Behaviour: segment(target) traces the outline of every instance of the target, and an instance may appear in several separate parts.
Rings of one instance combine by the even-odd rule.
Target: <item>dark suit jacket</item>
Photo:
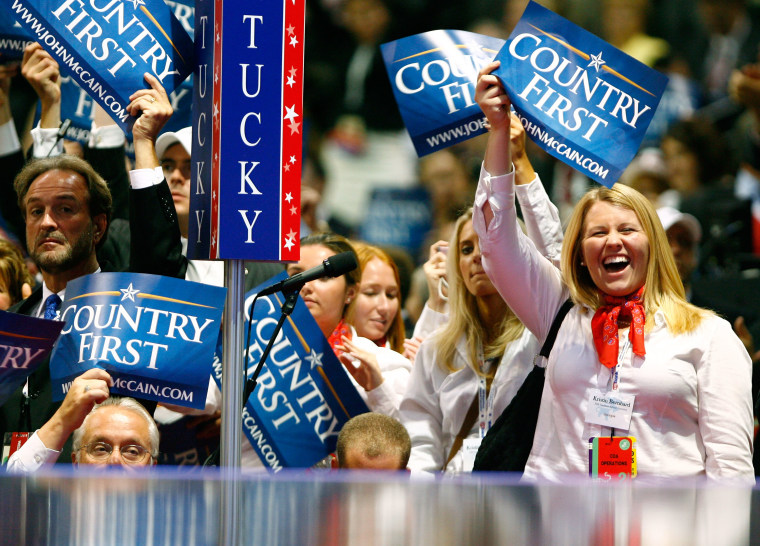
[[[186,260],[182,254],[180,235],[176,214],[168,185],[164,180],[160,185],[130,192],[131,219],[131,229],[134,234],[130,239],[131,257],[128,271],[185,278]],[[29,399],[23,396],[21,388],[17,389],[0,408],[0,434],[13,431],[35,431],[53,416],[61,402],[52,402],[52,389],[50,380],[49,361],[45,360],[29,378]],[[10,311],[26,315],[34,315],[40,304],[42,296],[42,287],[38,286],[30,297],[11,308]],[[70,442],[66,443],[59,459],[60,463],[70,461]],[[125,270],[104,262],[100,263],[102,271],[114,271]],[[155,402],[142,401],[151,414],[155,408]],[[115,230],[108,237],[119,236]]]
[[[20,150],[8,155],[0,156],[0,214],[6,222],[10,231],[24,244],[25,236],[25,224],[20,210],[17,203],[17,196],[13,188],[13,181],[19,170],[23,167],[24,161],[23,155]]]

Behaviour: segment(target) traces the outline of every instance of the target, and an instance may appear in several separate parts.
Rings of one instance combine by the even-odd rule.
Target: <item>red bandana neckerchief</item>
[[[645,356],[644,339],[645,311],[641,300],[643,292],[643,286],[635,293],[625,297],[616,297],[602,294],[606,305],[597,310],[592,319],[592,331],[595,346],[601,363],[609,368],[613,368],[617,365],[619,348],[618,321],[620,315],[631,317],[629,332],[629,337],[635,355],[640,356]]]
[[[342,319],[329,337],[328,342],[332,348],[337,357],[343,352],[337,349],[336,346],[344,344],[342,338],[344,336],[350,339],[352,338],[352,334],[351,327]]]

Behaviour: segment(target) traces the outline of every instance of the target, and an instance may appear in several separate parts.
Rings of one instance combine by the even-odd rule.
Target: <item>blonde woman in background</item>
[[[458,219],[449,246],[447,275],[449,299],[448,323],[422,343],[416,357],[407,391],[401,403],[401,420],[412,438],[412,452],[408,467],[413,471],[471,472],[478,444],[492,423],[508,405],[532,368],[532,361],[539,348],[536,340],[512,312],[498,293],[483,269],[479,240],[473,229],[471,208]],[[474,403],[483,408],[468,430],[461,431],[466,415]]]

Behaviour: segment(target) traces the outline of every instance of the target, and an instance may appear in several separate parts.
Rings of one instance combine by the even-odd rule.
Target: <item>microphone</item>
[[[50,155],[56,147],[59,142],[65,137],[68,130],[72,122],[71,120],[67,118],[61,124],[57,132],[55,141],[53,145],[49,151],[46,157],[50,157]]]
[[[260,291],[257,296],[267,296],[279,292],[288,292],[300,290],[303,285],[311,281],[324,277],[338,277],[357,268],[358,264],[354,253],[350,251],[346,251],[332,256],[324,260],[322,265],[318,266],[292,276],[276,283]]]

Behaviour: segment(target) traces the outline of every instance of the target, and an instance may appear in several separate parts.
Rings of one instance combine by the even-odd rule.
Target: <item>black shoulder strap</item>
[[[573,306],[575,304],[569,299],[563,303],[554,319],[544,343],[538,355],[548,358],[553,346],[559,329],[566,315]]]

